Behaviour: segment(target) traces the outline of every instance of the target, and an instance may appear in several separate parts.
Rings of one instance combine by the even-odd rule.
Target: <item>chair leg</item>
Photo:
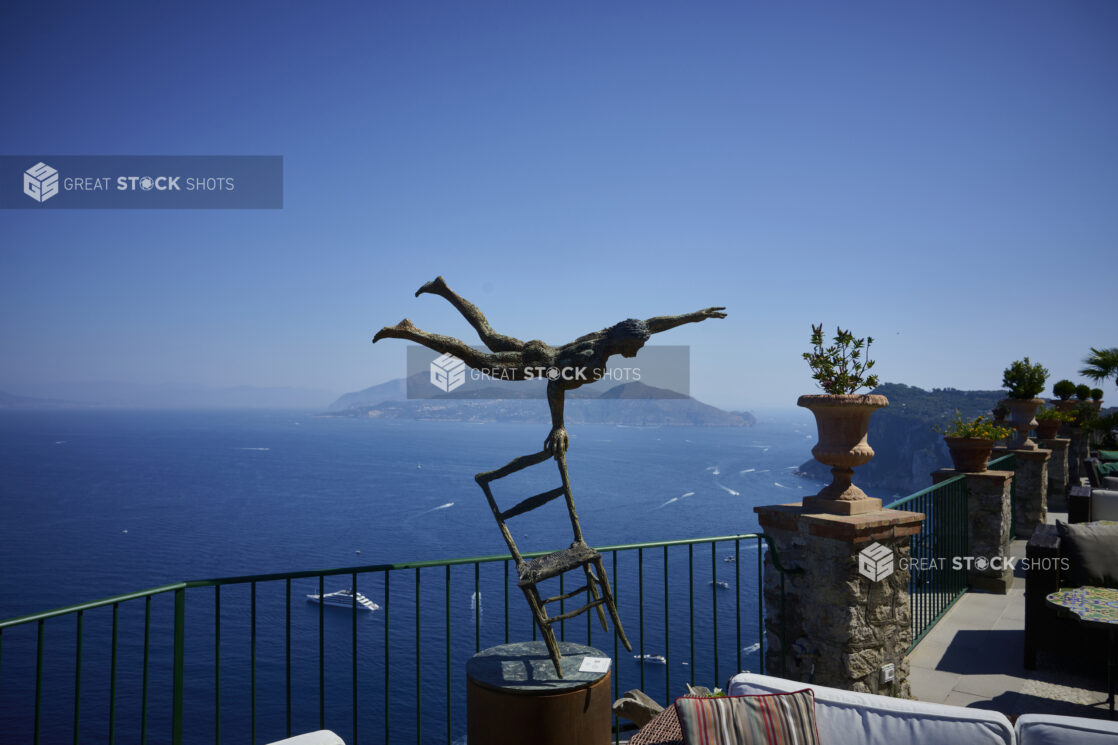
[[[583,566],[587,582],[587,586],[594,601],[601,601],[602,598],[598,588],[598,580],[589,564],[584,564]],[[608,632],[609,628],[601,603],[596,606],[597,613],[603,631]]]
[[[548,618],[546,612],[535,585],[530,585],[522,588],[531,608],[534,618],[543,638],[558,677],[562,679],[561,656],[557,641]]]
[[[627,651],[632,651],[632,646],[623,630],[614,599],[612,594],[607,576],[602,565],[601,558],[594,561],[602,586],[602,588],[610,616],[613,622],[616,633],[625,647]]]

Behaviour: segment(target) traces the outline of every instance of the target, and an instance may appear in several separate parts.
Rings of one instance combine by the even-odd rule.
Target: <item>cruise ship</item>
[[[309,602],[321,603],[325,605],[354,609],[354,592],[351,587],[322,595],[316,594],[308,594],[307,598]],[[356,593],[356,610],[374,611],[379,609],[379,605],[369,599],[361,593]]]

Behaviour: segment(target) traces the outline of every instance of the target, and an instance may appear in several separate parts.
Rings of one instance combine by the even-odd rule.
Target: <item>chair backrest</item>
[[[579,543],[584,541],[571,495],[565,455],[561,452],[554,456],[545,450],[533,454],[522,456],[495,470],[477,474],[474,478],[485,494],[490,507],[515,561],[520,565],[524,561],[506,524],[507,520],[539,508],[561,496],[565,499],[575,541]],[[506,510],[500,509],[491,489],[491,483],[525,469],[542,463],[552,457],[556,460],[561,481],[561,485],[524,499]]]

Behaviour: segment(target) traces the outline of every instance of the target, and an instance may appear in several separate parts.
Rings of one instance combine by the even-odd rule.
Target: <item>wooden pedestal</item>
[[[557,677],[546,646],[542,641],[502,645],[478,652],[467,664],[467,738],[469,743],[485,745],[608,745],[611,739],[611,696],[610,673],[585,673],[578,670],[585,657],[608,657],[592,647],[565,642],[560,643],[563,677]]]

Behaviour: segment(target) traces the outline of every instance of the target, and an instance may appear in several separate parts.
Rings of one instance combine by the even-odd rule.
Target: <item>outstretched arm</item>
[[[726,318],[725,307],[711,307],[692,313],[674,316],[661,316],[648,319],[646,323],[651,333],[657,333],[668,330],[687,323],[700,322],[709,318]]]

